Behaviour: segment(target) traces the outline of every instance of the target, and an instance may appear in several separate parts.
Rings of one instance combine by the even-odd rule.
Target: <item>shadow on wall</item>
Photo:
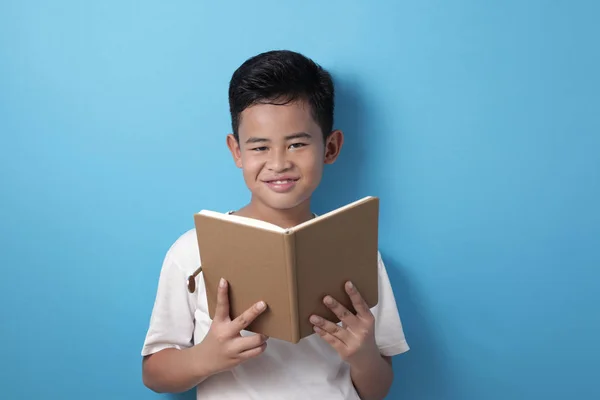
[[[394,362],[395,379],[389,398],[424,399],[436,399],[461,398],[458,392],[459,382],[453,374],[442,343],[436,339],[439,335],[435,333],[435,328],[432,324],[425,299],[426,295],[418,292],[417,287],[411,280],[407,269],[402,266],[393,256],[382,252],[383,257],[394,292],[401,317],[406,338],[411,348],[409,352],[395,357]]]
[[[332,165],[326,165],[322,182],[315,193],[314,208],[317,213],[321,214],[363,197],[365,194],[360,192],[360,188],[364,187],[363,182],[364,151],[367,137],[364,133],[366,129],[364,110],[359,82],[351,76],[337,76],[333,75],[336,87],[336,105],[334,125],[334,129],[339,129],[344,132],[345,140],[338,160]]]

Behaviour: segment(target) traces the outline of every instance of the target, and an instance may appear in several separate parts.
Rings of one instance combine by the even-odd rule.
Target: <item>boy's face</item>
[[[343,134],[339,131],[334,131],[324,143],[322,130],[312,116],[309,105],[302,102],[296,102],[284,105],[259,104],[246,109],[242,113],[238,130],[239,142],[230,134],[227,141],[237,166],[242,169],[245,182],[252,193],[253,201],[259,201],[270,208],[282,210],[297,207],[308,200],[321,181],[324,164],[334,162],[338,155],[343,141]]]

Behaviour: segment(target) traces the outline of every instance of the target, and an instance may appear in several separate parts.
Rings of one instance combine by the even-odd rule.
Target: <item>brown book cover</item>
[[[294,343],[314,332],[308,318],[314,313],[337,323],[338,319],[322,302],[324,296],[330,294],[351,311],[355,311],[344,288],[345,281],[351,280],[365,299],[369,307],[374,307],[378,300],[378,232],[379,198],[369,196],[312,219],[294,227],[286,229],[258,220],[204,210],[194,215],[195,224],[210,317],[214,318],[218,284],[221,276],[229,282],[230,314],[233,319],[261,299],[267,303],[267,309],[246,330]]]

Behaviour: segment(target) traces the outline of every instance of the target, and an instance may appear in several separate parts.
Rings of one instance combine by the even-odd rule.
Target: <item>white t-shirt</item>
[[[206,400],[247,399],[275,400],[314,399],[329,399],[360,400],[351,382],[349,366],[342,361],[336,351],[318,335],[314,334],[295,344],[270,338],[265,353],[237,366],[233,370],[214,375],[197,386],[197,398]],[[201,274],[196,278],[197,287],[195,293],[188,293],[186,279],[200,264],[200,256],[194,229],[184,234],[174,243],[166,254],[160,275],[157,293],[147,334],[142,351],[143,356],[168,348],[182,349],[200,343],[209,330],[211,323],[208,313],[204,283]],[[377,305],[371,309],[376,319],[375,334],[380,351],[383,355],[391,356],[406,352],[409,348],[406,342],[389,279],[380,255],[378,255],[379,267],[379,300]],[[242,330],[243,335],[251,334]]]

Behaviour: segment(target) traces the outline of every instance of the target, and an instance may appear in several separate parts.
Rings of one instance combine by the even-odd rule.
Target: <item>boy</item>
[[[209,318],[202,274],[196,278],[196,293],[188,293],[186,279],[200,264],[200,256],[193,228],[180,237],[167,252],[160,275],[158,289],[149,328],[143,348],[143,379],[146,386],[157,392],[182,392],[197,386],[197,399],[364,399],[383,399],[393,380],[391,357],[408,350],[386,269],[379,255],[379,304],[370,310],[350,281],[345,286],[357,313],[353,314],[327,295],[322,301],[340,317],[343,324],[335,324],[317,316],[310,317],[316,333],[295,344],[268,338],[243,330],[269,306],[259,302],[232,321],[229,314],[227,281],[220,281],[215,320]],[[294,226],[313,217],[310,206],[312,194],[320,182],[324,165],[335,162],[342,147],[343,133],[333,129],[334,87],[329,73],[302,55],[288,51],[272,51],[253,57],[240,66],[231,79],[229,97],[233,131],[226,139],[236,166],[241,168],[245,182],[251,193],[250,203],[236,212],[242,216],[263,220],[284,227]]]

